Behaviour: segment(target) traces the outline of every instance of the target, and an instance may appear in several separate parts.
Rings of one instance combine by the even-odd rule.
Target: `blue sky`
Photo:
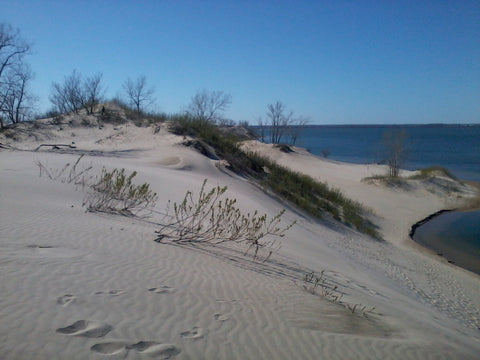
[[[60,82],[75,69],[87,77],[101,71],[109,98],[121,93],[121,85],[129,77],[146,76],[148,83],[155,87],[156,111],[171,113],[182,111],[198,89],[220,90],[232,95],[232,103],[225,116],[236,121],[245,120],[255,123],[257,116],[265,116],[267,104],[280,100],[297,115],[307,116],[316,124],[429,123],[480,123],[480,4],[479,0],[433,1],[372,0],[288,1],[218,1],[200,0],[194,1],[50,0],[0,0],[0,21],[9,23],[20,30],[24,38],[34,43],[34,53],[27,58],[36,76],[31,88],[40,99],[39,104],[42,111],[51,107],[48,98],[53,81]]]

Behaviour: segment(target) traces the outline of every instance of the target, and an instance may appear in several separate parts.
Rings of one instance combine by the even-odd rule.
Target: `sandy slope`
[[[441,208],[459,201],[455,196],[435,195],[421,187],[408,192],[362,183],[361,178],[381,170],[373,167],[326,162],[301,151],[285,154],[260,144],[249,144],[251,148],[273,157],[281,163],[329,182],[374,210],[386,242],[375,241],[342,227],[315,221],[288,207],[286,221],[297,220],[297,224],[282,241],[282,247],[268,263],[254,262],[243,254],[243,249],[183,247],[153,242],[161,216],[157,213],[148,221],[115,215],[87,213],[82,205],[86,189],[39,176],[35,160],[57,169],[78,158],[78,154],[1,150],[0,157],[0,349],[2,359],[150,359],[476,359],[480,350],[480,281],[478,276],[440,261],[431,255],[407,245],[406,235],[412,223]],[[258,210],[273,215],[285,206],[246,180],[225,171],[220,161],[210,160],[178,144],[183,140],[162,130],[155,135],[151,128],[107,125],[103,128],[69,128],[49,130],[35,141],[31,139],[14,143],[17,148],[33,149],[48,138],[55,142],[75,142],[76,150],[89,153],[81,162],[99,171],[104,166],[137,170],[139,181],[148,181],[159,196],[156,211],[162,212],[168,200],[180,200],[187,189],[198,190],[203,180],[208,177],[210,185],[226,185],[243,210]],[[344,305],[360,304],[376,310],[367,319],[304,289],[303,277],[306,271],[323,271],[329,284],[338,286]]]

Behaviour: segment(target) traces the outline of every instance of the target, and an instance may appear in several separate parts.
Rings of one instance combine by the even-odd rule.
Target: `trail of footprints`
[[[99,354],[108,355],[116,355],[121,354],[125,355],[130,351],[157,357],[159,359],[169,359],[174,357],[181,352],[180,348],[172,344],[168,344],[152,341],[140,341],[135,343],[131,343],[119,340],[106,341],[108,342],[97,343],[90,347],[91,351]],[[55,330],[58,334],[88,338],[102,338],[114,329],[111,325],[99,321],[89,320],[79,320],[67,326]],[[203,328],[195,326],[189,330],[184,331],[179,334],[182,339],[200,339],[204,337],[205,332]],[[76,301],[76,296],[69,294],[65,294],[57,299],[57,304],[63,307],[68,306]],[[175,292],[177,289],[167,286],[161,286],[159,287],[149,288],[148,291],[155,294],[167,294]],[[100,291],[93,294],[100,295],[117,296],[123,294],[124,290],[112,290],[108,291]],[[222,322],[229,320],[228,316],[219,313],[215,313],[212,318],[217,321]]]

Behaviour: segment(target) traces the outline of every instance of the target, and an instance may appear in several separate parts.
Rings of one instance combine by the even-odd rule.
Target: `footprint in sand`
[[[106,295],[117,296],[125,292],[122,290],[111,290],[109,291],[100,291],[93,293],[96,295]]]
[[[224,321],[229,320],[229,316],[224,315],[219,313],[217,313],[213,315],[214,319],[218,321]]]
[[[140,353],[149,355],[158,359],[169,359],[177,355],[181,352],[181,349],[172,344],[164,344],[156,342],[150,341],[141,341],[131,345],[127,345],[127,349],[132,349]]]
[[[114,328],[112,326],[102,322],[85,320],[80,320],[66,327],[57,329],[56,332],[61,334],[73,336],[79,336],[89,338],[96,338],[103,337],[108,333]]]
[[[67,294],[57,298],[57,304],[61,305],[62,306],[67,306],[72,303],[76,300],[76,297],[74,295],[70,294]]]
[[[127,345],[125,342],[117,341],[111,341],[113,342],[100,343],[96,344],[91,347],[91,351],[99,353],[105,355],[116,355],[124,353],[126,354],[127,350]]]
[[[176,289],[168,286],[160,286],[162,287],[157,287],[149,288],[148,291],[159,294],[163,294],[172,293],[176,291]]]
[[[92,346],[91,351],[106,355],[116,355],[121,354],[126,355],[128,351],[132,350],[142,354],[146,354],[157,359],[169,359],[175,356],[181,352],[181,349],[171,344],[163,344],[158,342],[148,341],[141,341],[130,345],[122,341],[113,341],[111,342],[99,343]]]
[[[204,332],[203,328],[199,327],[194,327],[190,330],[185,331],[180,334],[181,337],[187,339],[198,339],[203,338]]]

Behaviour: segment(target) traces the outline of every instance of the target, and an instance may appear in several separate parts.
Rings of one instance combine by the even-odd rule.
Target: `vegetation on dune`
[[[263,185],[310,214],[316,217],[320,218],[326,213],[330,214],[335,219],[347,225],[355,228],[359,231],[375,238],[381,239],[373,223],[368,220],[365,215],[366,211],[361,204],[350,199],[344,196],[340,190],[332,188],[326,184],[318,181],[307,175],[296,172],[279,165],[267,158],[260,158],[268,169],[269,173],[262,182]]]
[[[435,176],[442,176],[447,177],[453,180],[459,180],[447,169],[442,167],[436,166],[432,167],[430,167],[422,169],[420,169],[418,174],[416,174],[410,177],[410,179],[426,179]]]
[[[437,177],[445,177],[451,180],[460,182],[449,170],[443,167],[434,166],[418,170],[418,172],[413,175],[405,177],[399,176],[391,176],[390,174],[384,175],[379,174],[368,177],[363,179],[363,181],[372,181],[377,180],[382,182],[390,186],[398,186],[403,185],[410,180],[426,180],[431,179]]]
[[[360,204],[345,197],[339,190],[331,188],[326,184],[319,182],[307,175],[298,173],[279,165],[270,159],[254,153],[246,153],[239,147],[238,142],[243,140],[234,135],[222,132],[218,126],[204,120],[187,117],[177,119],[171,125],[171,131],[176,134],[193,136],[199,138],[213,148],[218,156],[228,161],[231,170],[237,173],[251,177],[268,189],[317,218],[320,218],[329,213],[333,218],[339,221],[375,238],[379,239],[380,237],[375,227],[366,217],[366,211]]]

